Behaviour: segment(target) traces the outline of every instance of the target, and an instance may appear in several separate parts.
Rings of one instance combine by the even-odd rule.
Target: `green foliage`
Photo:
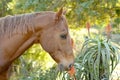
[[[9,7],[8,3],[12,1],[13,0],[0,0],[0,17],[3,16],[4,16],[8,15],[12,13],[11,9]]]
[[[114,44],[116,43],[113,43],[113,42],[109,40],[109,41],[101,37],[98,37],[94,38],[87,38],[85,41],[81,50],[81,52],[79,56],[78,58],[77,56],[76,62],[77,60],[76,65],[76,67],[78,71],[77,72],[76,76],[78,79],[85,80],[99,80],[104,79],[109,80],[110,78],[111,73],[112,73],[119,61],[120,56],[119,51],[119,47]]]
[[[113,23],[114,22],[113,24],[113,29],[114,27],[113,32],[114,33],[120,33],[120,17],[119,17],[115,19],[114,19]]]
[[[58,75],[58,73],[54,67],[49,69],[44,72],[44,70],[42,70],[40,66],[38,67],[36,67],[32,70],[31,68],[28,72],[28,68],[25,68],[25,67],[21,69],[23,72],[20,72],[22,73],[18,75],[17,73],[17,75],[15,74],[12,76],[10,80],[52,80],[56,79],[56,78]],[[31,64],[30,66],[32,66]],[[27,63],[27,65],[28,65],[28,64]],[[24,70],[22,70],[22,69],[23,69]],[[26,71],[27,71],[27,72],[26,73]]]
[[[36,44],[34,45],[26,51],[25,52],[20,58],[16,60],[12,66],[13,66],[12,69],[12,73],[13,71],[12,75],[11,80],[37,80],[41,79],[40,80],[44,78],[48,78],[48,77],[52,76],[51,79],[52,77],[55,78],[55,69],[53,70],[53,69],[56,65],[55,63],[48,54],[49,53],[47,53],[40,47],[41,46]],[[54,74],[50,74],[50,73],[52,69],[53,73]],[[46,74],[48,74],[49,72],[49,75],[46,76]],[[51,68],[50,70],[48,69]],[[47,79],[44,79],[45,80]]]
[[[120,0],[108,0],[110,1],[105,0],[99,1],[101,0],[58,0],[60,1],[56,0],[1,0],[0,3],[0,7],[1,5],[0,10],[2,11],[0,16],[4,16],[8,14],[18,14],[31,12],[48,11],[57,11],[59,7],[60,8],[63,7],[67,10],[67,14],[66,15],[68,20],[71,25],[69,26],[73,27],[77,26],[78,27],[84,27],[85,23],[88,21],[92,24],[94,25],[99,24],[105,24],[109,23],[111,19],[113,20],[119,17],[120,17],[119,12],[120,14]]]

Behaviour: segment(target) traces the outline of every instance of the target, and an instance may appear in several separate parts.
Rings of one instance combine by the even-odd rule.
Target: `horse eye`
[[[63,39],[66,39],[67,37],[67,35],[65,34],[59,36]]]

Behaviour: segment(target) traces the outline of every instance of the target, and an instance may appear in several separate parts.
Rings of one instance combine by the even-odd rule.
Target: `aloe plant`
[[[76,76],[78,80],[109,80],[110,78],[110,76],[118,63],[119,63],[120,54],[119,53],[119,48],[115,43],[110,40],[111,30],[112,27],[111,24],[108,24],[106,27],[106,33],[107,37],[103,37],[102,35],[97,35],[97,36],[92,38],[90,35],[90,26],[91,28],[89,21],[86,25],[86,26],[88,33],[88,37],[85,38],[85,42],[84,42],[80,53],[76,60],[76,64],[75,64],[77,69],[77,73]]]
[[[110,78],[111,73],[112,73],[119,61],[119,47],[114,43],[110,40],[108,40],[104,38],[100,37],[95,37],[97,38],[87,38],[84,43],[82,48],[81,51],[80,55],[77,60],[79,62],[80,59],[82,59],[81,63],[80,61],[81,67],[79,68],[78,66],[78,72],[80,72],[80,75],[76,77],[79,79],[84,80],[84,79],[87,80],[100,80],[104,78],[105,80],[109,80]]]

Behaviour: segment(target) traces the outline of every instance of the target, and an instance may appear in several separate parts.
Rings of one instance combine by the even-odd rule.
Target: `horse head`
[[[40,43],[44,50],[48,52],[53,59],[58,63],[59,70],[69,70],[73,64],[74,62],[74,57],[72,47],[72,43],[71,38],[69,32],[68,25],[66,19],[64,15],[64,12],[62,8],[60,10],[52,15],[49,21],[49,25],[48,26],[50,27],[45,27],[42,31],[40,35],[40,40],[39,38]]]

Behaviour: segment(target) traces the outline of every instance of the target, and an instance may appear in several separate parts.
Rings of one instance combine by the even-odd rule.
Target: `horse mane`
[[[8,35],[6,34],[11,35],[13,32],[14,30],[14,33],[27,33],[28,29],[34,31],[34,27],[33,29],[34,25],[32,22],[33,22],[33,18],[34,14],[32,13],[28,13],[30,14],[24,14],[12,16],[8,16],[0,18],[0,36],[5,34]]]
[[[3,34],[3,36],[6,35],[10,36],[15,33],[16,35],[16,33],[20,33],[21,35],[21,33],[24,34],[28,32],[28,30],[31,31],[35,32],[34,31],[34,26],[35,26],[34,22],[34,18],[36,14],[43,15],[46,13],[47,14],[52,13],[54,12],[48,11],[44,12],[42,12],[30,13],[23,14],[12,16],[8,16],[0,18],[0,38]]]
[[[11,35],[15,33],[23,33],[23,34],[27,33],[28,30],[34,31],[34,17],[35,13],[26,13],[28,14],[24,14],[12,16],[8,16],[0,18],[0,36],[6,35],[5,34],[10,36]]]

